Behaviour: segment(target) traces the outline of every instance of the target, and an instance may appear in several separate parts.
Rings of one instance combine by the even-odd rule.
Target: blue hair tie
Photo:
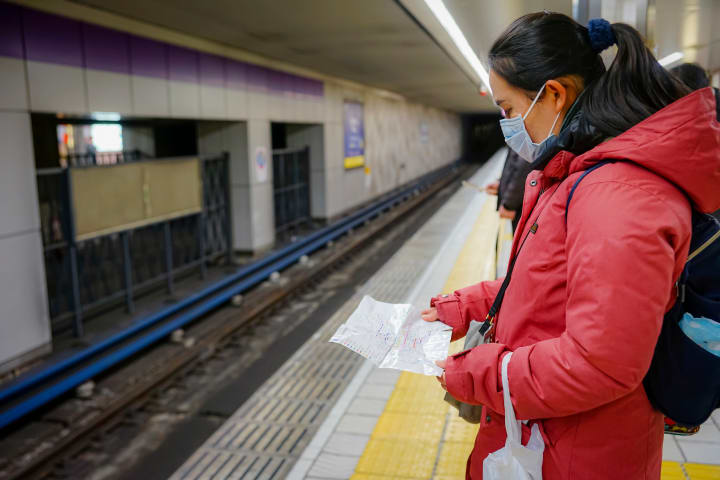
[[[590,20],[588,24],[588,33],[589,35],[591,48],[597,53],[599,53],[617,43],[615,35],[612,30],[611,25],[607,20],[600,18]]]

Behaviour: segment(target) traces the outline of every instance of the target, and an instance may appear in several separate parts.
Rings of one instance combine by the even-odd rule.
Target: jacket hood
[[[691,200],[695,209],[705,213],[710,213],[720,209],[720,125],[718,118],[720,98],[716,98],[713,88],[704,88],[675,101],[625,132],[588,150],[578,156],[557,155],[545,168],[557,171],[560,163],[567,174],[582,171],[603,160],[610,159],[626,159],[638,164],[671,182],[686,193]],[[596,142],[597,138],[591,136],[591,142]]]

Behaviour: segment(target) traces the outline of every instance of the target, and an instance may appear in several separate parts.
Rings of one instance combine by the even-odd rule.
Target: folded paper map
[[[329,341],[338,343],[369,359],[380,368],[391,368],[428,375],[440,376],[443,370],[434,363],[438,360],[443,360],[447,357],[452,331],[450,327],[438,321],[426,322],[421,317],[420,309],[410,304],[395,304],[380,302],[366,295],[345,323],[341,325]]]

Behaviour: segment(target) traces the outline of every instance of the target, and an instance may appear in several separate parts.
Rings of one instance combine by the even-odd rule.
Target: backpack
[[[675,304],[664,316],[662,327],[649,370],[644,378],[643,383],[647,395],[653,406],[677,424],[689,427],[698,426],[707,420],[715,409],[720,407],[720,323],[720,223],[712,216],[693,210],[690,253],[676,286],[678,295]],[[568,197],[565,213],[565,223],[573,194],[581,181],[592,171],[614,161],[610,160],[598,163],[583,173],[574,184]]]

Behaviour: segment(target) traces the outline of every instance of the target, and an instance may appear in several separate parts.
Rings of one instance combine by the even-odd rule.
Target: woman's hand
[[[438,315],[437,308],[433,307],[422,311],[421,314],[422,319],[428,322],[438,321],[440,320]],[[463,337],[465,333],[460,333],[459,331],[453,330],[451,337],[451,342]]]
[[[444,368],[445,370],[446,364],[446,360],[441,360],[443,361],[436,361],[435,363],[444,370],[443,371],[443,372],[441,376],[437,376],[436,378],[437,378],[442,388],[447,392],[447,388],[445,379],[445,375]]]
[[[428,322],[430,322],[438,320],[437,308],[433,307],[422,311],[421,314],[422,319]]]
[[[496,195],[498,194],[499,186],[499,181],[495,181],[486,185],[485,188],[486,193],[492,195]]]
[[[516,215],[516,211],[506,209],[505,207],[501,205],[499,209],[499,214],[500,218],[505,219],[514,220],[514,219]]]

